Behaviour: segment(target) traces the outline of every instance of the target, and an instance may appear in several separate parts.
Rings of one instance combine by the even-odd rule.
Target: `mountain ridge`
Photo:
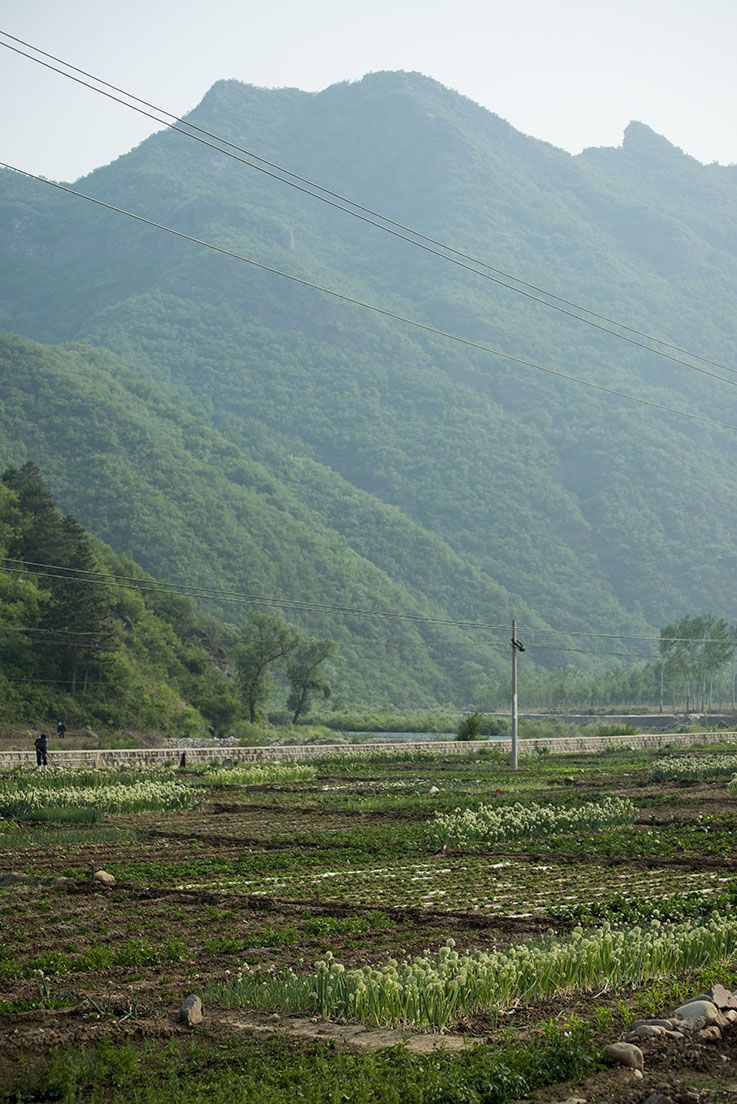
[[[737,564],[729,535],[737,520],[737,499],[731,473],[737,447],[729,433],[644,409],[394,324],[102,212],[2,173],[0,187],[7,264],[0,278],[0,324],[38,342],[78,342],[112,351],[129,396],[152,387],[183,424],[189,420],[276,476],[280,491],[303,503],[320,539],[350,549],[410,595],[449,616],[495,621],[526,609],[527,622],[573,630],[642,632],[706,604],[732,616],[730,580]],[[624,147],[590,150],[574,157],[523,135],[505,122],[475,124],[492,113],[433,82],[379,75],[367,83],[331,86],[330,92],[281,95],[226,81],[189,116],[282,163],[463,247],[539,284],[722,360],[737,362],[737,320],[725,307],[737,294],[737,200],[730,177],[660,144],[642,124],[630,124]],[[162,133],[86,179],[93,193],[327,286],[597,383],[737,424],[737,397],[721,385],[613,340],[398,242],[171,133]],[[290,598],[300,593],[289,559],[300,560],[294,529],[274,554]],[[447,696],[459,669],[449,658],[413,680]],[[325,571],[322,601],[340,600],[343,582]],[[94,476],[88,476],[83,521],[95,528]],[[199,475],[187,475],[205,498],[212,450]],[[191,563],[205,578],[216,568],[198,553]],[[203,520],[195,544],[204,550],[212,522]],[[654,170],[637,150],[643,144],[656,150]],[[124,550],[157,567],[134,542]],[[539,648],[539,663],[566,661]],[[5,430],[9,449],[17,432],[9,417]],[[475,662],[476,675],[491,662],[488,651]],[[468,697],[474,676],[459,678]],[[247,586],[247,563],[236,579]]]

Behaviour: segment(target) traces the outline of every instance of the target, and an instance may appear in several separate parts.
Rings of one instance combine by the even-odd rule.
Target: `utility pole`
[[[661,657],[660,670],[660,694],[659,711],[662,715],[663,711],[663,705],[664,683],[664,661]]]
[[[511,765],[513,770],[518,770],[518,691],[517,660],[518,652],[524,652],[525,648],[517,638],[516,627],[516,619],[513,619],[511,644],[512,648],[512,754]]]

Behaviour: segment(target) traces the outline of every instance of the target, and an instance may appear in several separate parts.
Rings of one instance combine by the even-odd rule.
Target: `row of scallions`
[[[464,851],[478,845],[490,845],[514,839],[547,837],[551,835],[633,824],[637,809],[627,798],[607,797],[601,801],[586,802],[575,806],[546,805],[533,803],[502,806],[481,805],[474,809],[457,809],[449,813],[438,813],[428,826],[432,844]]]
[[[650,979],[673,976],[687,970],[720,964],[729,960],[737,948],[737,921],[715,917],[698,928],[691,924],[663,925],[656,921],[646,926],[614,931],[608,924],[594,931],[577,928],[564,942],[551,936],[536,944],[524,944],[501,950],[458,953],[452,939],[436,953],[348,970],[329,954],[315,966],[314,973],[301,975],[291,970],[264,974],[245,965],[236,975],[210,987],[210,995],[224,1005],[284,1013],[311,1013],[324,1019],[352,1021],[368,1025],[407,1026],[441,1031],[468,1015],[495,1012],[563,994],[639,987]]]
[[[685,756],[666,757],[653,763],[649,777],[654,781],[704,781],[731,778],[737,773],[737,755],[731,754],[721,755]]]
[[[256,785],[311,781],[317,776],[317,769],[313,766],[291,762],[281,763],[245,764],[234,766],[213,766],[205,772],[204,781],[211,784],[226,785]]]
[[[193,807],[202,799],[190,786],[169,774],[126,781],[113,780],[115,775],[86,772],[90,777],[77,776],[71,784],[63,772],[55,776],[40,772],[30,777],[14,775],[0,781],[0,816],[21,819],[41,819],[52,808],[58,810],[95,810],[96,815],[139,812],[146,810],[169,810]]]

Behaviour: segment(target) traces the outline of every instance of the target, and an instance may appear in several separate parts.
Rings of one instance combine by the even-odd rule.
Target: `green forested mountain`
[[[632,404],[368,314],[6,172],[0,176],[0,226],[5,254],[0,276],[0,325],[30,340],[7,336],[0,348],[0,461],[37,460],[60,503],[107,542],[161,577],[322,602],[502,623],[514,613],[529,626],[639,633],[690,611],[710,608],[734,618],[737,434]],[[192,114],[192,120],[508,270],[728,365],[737,365],[737,170],[698,164],[641,124],[630,124],[621,147],[570,155],[527,137],[461,96],[418,74],[382,73],[313,94],[219,82]],[[81,181],[81,190],[283,269],[568,373],[737,425],[735,388],[615,340],[374,230],[168,131]],[[342,641],[344,700],[469,700],[505,659],[505,630],[494,636],[304,614],[305,623]],[[558,663],[567,653],[529,649],[542,664]],[[212,609],[238,620],[238,609]]]
[[[4,720],[48,721],[52,717],[65,717],[69,724],[89,723],[182,735],[202,735],[212,726],[221,731],[241,716],[241,706],[228,671],[226,657],[236,642],[236,634],[197,613],[190,599],[152,587],[152,579],[131,560],[118,556],[87,533],[71,516],[62,514],[47,491],[38,468],[30,463],[6,470],[0,481],[0,693]]]

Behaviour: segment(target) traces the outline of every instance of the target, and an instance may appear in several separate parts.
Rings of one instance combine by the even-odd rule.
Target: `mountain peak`
[[[676,156],[683,157],[688,156],[684,151],[674,145],[666,138],[647,125],[637,120],[632,120],[624,130],[622,149],[626,152],[650,156]]]

